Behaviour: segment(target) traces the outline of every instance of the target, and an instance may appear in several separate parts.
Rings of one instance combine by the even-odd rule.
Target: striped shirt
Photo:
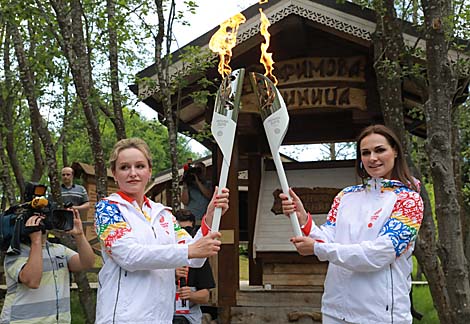
[[[63,201],[64,204],[70,202],[75,206],[79,206],[89,201],[89,200],[86,189],[82,186],[77,184],[73,184],[70,188],[65,187],[62,183],[61,188],[61,194]]]
[[[71,258],[76,252],[60,244],[46,243],[42,250],[43,258],[43,272],[39,289],[31,289],[19,282],[19,274],[29,258],[30,249],[29,245],[21,244],[21,253],[18,255],[5,255],[4,265],[6,277],[7,291],[0,319],[0,323],[22,324],[41,323],[71,323],[70,306],[70,276],[68,268],[68,263]]]

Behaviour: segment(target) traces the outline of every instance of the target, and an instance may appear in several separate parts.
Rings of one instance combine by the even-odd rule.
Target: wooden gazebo
[[[348,2],[342,4],[327,0],[272,0],[262,5],[256,4],[242,12],[247,21],[240,26],[237,42],[230,65],[233,69],[244,68],[248,71],[265,72],[259,61],[261,37],[258,7],[262,7],[270,22],[271,45],[269,49],[275,62],[274,73],[279,81],[277,85],[289,110],[290,122],[283,144],[303,144],[353,141],[360,130],[370,124],[383,122],[377,90],[371,35],[375,29],[375,13]],[[289,221],[280,213],[275,191],[280,189],[253,92],[247,77],[243,89],[241,112],[239,116],[228,184],[231,189],[231,207],[222,220],[221,229],[224,233],[223,247],[218,256],[217,264],[225,266],[214,268],[218,279],[214,304],[218,306],[224,323],[286,323],[305,316],[317,322],[326,266],[313,257],[305,258],[298,255],[288,240],[292,233]],[[290,186],[299,188],[310,210],[321,223],[336,192],[341,188],[358,182],[354,173],[353,161],[330,161],[302,163],[292,161],[284,164]],[[188,76],[189,84],[182,92],[182,100],[178,108],[180,130],[198,134],[212,119],[214,101],[205,106],[195,103],[188,94],[199,89],[197,76]],[[406,128],[413,134],[424,136],[426,131],[423,121],[414,119],[408,111],[423,104],[423,99],[412,82],[404,78],[403,89]],[[249,244],[250,262],[249,286],[240,288],[238,272],[239,240],[247,240]],[[132,85],[131,90],[163,117],[163,110],[152,90],[142,86]],[[212,140],[206,139],[202,143],[212,151],[215,180],[220,169],[220,152]],[[214,21],[214,29],[186,45],[207,48],[210,38],[218,29],[218,21]],[[139,73],[138,77],[155,78],[155,66],[150,66]],[[406,42],[414,43],[419,37],[410,30],[404,36]],[[218,78],[217,66],[206,72],[205,78]],[[174,69],[181,64],[179,54],[184,48],[174,54]],[[246,179],[238,179],[241,171],[248,175]]]

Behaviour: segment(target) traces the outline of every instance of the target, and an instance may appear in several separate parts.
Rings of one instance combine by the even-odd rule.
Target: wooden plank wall
[[[282,214],[276,215],[271,211],[275,198],[273,194],[280,186],[277,174],[275,170],[268,170],[263,172],[258,205],[258,212],[256,218],[254,245],[254,252],[263,251],[282,251],[286,252],[295,251],[294,247],[289,240],[294,234],[289,219]],[[286,167],[286,174],[288,181],[290,187],[304,187],[311,188],[315,187],[336,188],[341,188],[358,183],[353,167],[343,167],[339,168],[317,169],[288,170]],[[314,215],[319,225],[325,222],[325,213],[318,215]]]
[[[263,282],[265,286],[268,285],[275,289],[289,289],[287,288],[297,289],[301,287],[305,289],[323,287],[324,282],[326,275],[327,263],[306,264],[297,264],[267,263],[263,263]]]

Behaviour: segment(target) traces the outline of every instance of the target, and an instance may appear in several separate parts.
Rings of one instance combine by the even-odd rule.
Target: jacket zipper
[[[389,306],[390,302],[389,295],[390,287],[388,275],[386,273],[385,277],[386,281],[386,297],[387,295],[386,304],[386,310],[388,313],[389,309]]]
[[[151,227],[154,235],[154,238],[157,238],[155,230],[153,226]]]
[[[120,291],[121,277],[122,269],[120,268],[118,280],[118,285],[117,290],[116,299],[114,307],[113,316],[113,323],[116,323],[116,318],[115,320],[116,315],[117,307],[119,296]],[[127,272],[126,270],[125,276],[127,276]]]
[[[390,269],[391,287],[391,319],[391,323],[393,324],[394,322],[393,318],[394,306],[394,293],[393,276],[392,266],[390,263],[389,267]]]

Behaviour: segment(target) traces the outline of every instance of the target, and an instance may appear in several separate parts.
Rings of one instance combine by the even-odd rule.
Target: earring
[[[363,171],[364,168],[362,160],[360,163],[360,169],[362,169]]]

